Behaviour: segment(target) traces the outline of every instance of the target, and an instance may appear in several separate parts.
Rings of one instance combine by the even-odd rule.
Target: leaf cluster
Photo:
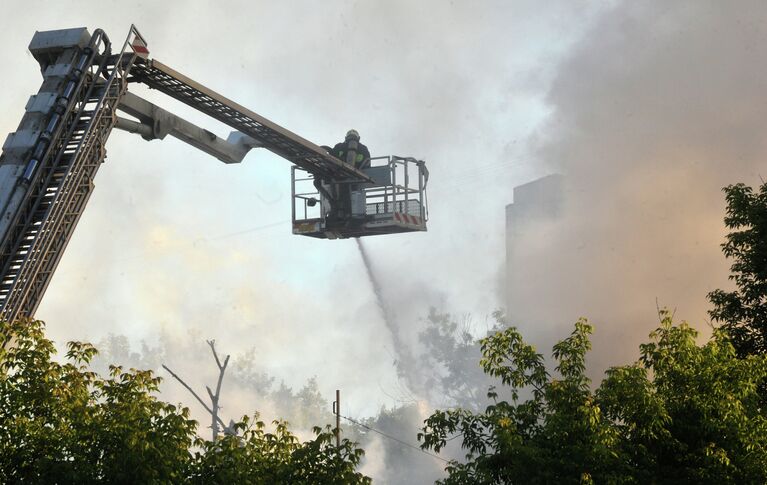
[[[328,426],[324,428],[317,427],[313,429],[316,438],[303,443],[291,433],[285,421],[273,421],[274,432],[267,432],[265,424],[256,415],[253,419],[245,418],[234,426],[237,434],[228,435],[215,442],[198,440],[199,451],[195,452],[190,467],[190,482],[203,484],[214,483],[237,483],[258,485],[279,483],[312,484],[370,484],[370,479],[355,471],[365,453],[352,442],[345,439],[341,441],[340,447],[336,447],[334,431]]]
[[[733,291],[716,290],[708,294],[708,298],[715,307],[709,312],[713,320],[723,323],[721,327],[729,333],[734,346],[740,356],[767,353],[767,182],[756,191],[752,188],[743,184],[735,184],[724,188],[727,203],[725,225],[730,231],[721,247],[725,256],[733,260],[730,278],[736,285]]]
[[[651,336],[651,341],[641,346],[641,359],[633,365],[612,368],[594,392],[586,375],[585,357],[591,346],[589,336],[593,329],[584,318],[577,322],[571,335],[554,346],[555,371],[548,373],[542,356],[512,327],[482,340],[482,368],[510,393],[511,400],[499,400],[498,388],[491,388],[488,395],[494,402],[481,413],[460,409],[438,410],[427,419],[420,437],[424,449],[442,450],[451,439],[460,438],[466,460],[452,460],[444,484],[559,483],[765,483],[767,479],[767,424],[759,406],[758,384],[767,376],[767,357],[738,358],[726,333],[718,332],[703,346],[696,345],[696,331],[684,323],[675,326],[668,312],[663,311],[661,325]]]
[[[111,366],[108,376],[102,377],[90,370],[89,364],[97,352],[89,343],[69,342],[65,362],[56,362],[54,343],[44,337],[44,322],[26,319],[11,323],[0,323],[0,483],[264,483],[369,483],[369,479],[355,471],[364,452],[346,439],[337,449],[331,428],[315,428],[315,438],[303,443],[291,433],[286,422],[274,422],[275,432],[267,432],[263,422],[246,417],[234,427],[240,433],[212,442],[196,437],[197,423],[191,419],[187,408],[163,402],[156,397],[161,380],[148,371]]]

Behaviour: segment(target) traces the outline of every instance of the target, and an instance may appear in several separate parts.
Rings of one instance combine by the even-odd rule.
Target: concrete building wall
[[[564,209],[564,176],[559,174],[552,174],[514,188],[513,193],[513,203],[506,205],[506,306],[509,316],[513,319],[516,313],[515,308],[524,302],[515,301],[514,294],[514,287],[519,284],[520,278],[515,278],[516,256],[515,248],[526,228],[530,228],[534,224],[544,222],[552,222],[561,217]]]

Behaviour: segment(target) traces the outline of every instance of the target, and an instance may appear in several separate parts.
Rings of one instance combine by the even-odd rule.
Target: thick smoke
[[[706,332],[707,291],[727,285],[727,263],[718,249],[723,237],[724,202],[721,187],[734,183],[759,184],[759,171],[767,158],[764,130],[767,106],[763,101],[767,78],[764,61],[767,56],[767,5],[758,1],[738,2],[738,8],[715,1],[693,2],[627,2],[604,14],[560,66],[547,98],[553,114],[534,142],[533,149],[552,170],[566,174],[566,212],[557,223],[542,222],[518,238],[510,275],[511,317],[546,350],[553,341],[564,336],[572,322],[581,315],[590,317],[596,325],[594,363],[596,368],[622,363],[637,355],[637,346],[657,324],[656,300]]]

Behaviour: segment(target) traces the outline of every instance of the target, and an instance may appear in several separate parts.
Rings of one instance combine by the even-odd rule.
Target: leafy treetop
[[[111,366],[108,377],[101,377],[88,367],[97,350],[89,344],[70,341],[65,364],[54,361],[55,347],[44,335],[44,323],[36,320],[20,320],[13,323],[0,323],[0,479],[0,483],[224,483],[262,484],[283,483],[310,484],[367,484],[371,480],[356,471],[364,451],[346,439],[337,448],[331,428],[314,428],[315,439],[303,442],[290,432],[286,422],[275,422],[275,432],[267,432],[263,422],[246,418],[234,426],[241,433],[212,442],[196,437],[197,423],[189,418],[189,409],[163,402],[156,397],[160,380],[150,372]]]
[[[510,392],[511,400],[499,400],[495,387],[488,394],[495,401],[481,413],[462,409],[438,410],[427,419],[420,437],[423,448],[439,452],[452,439],[458,437],[466,453],[465,462],[451,461],[444,484],[563,483],[767,483],[767,423],[759,405],[757,386],[767,375],[767,356],[754,356],[739,360],[727,335],[719,330],[703,347],[696,344],[697,332],[685,323],[676,326],[664,310],[661,325],[651,336],[651,341],[641,346],[641,358],[636,364],[612,368],[594,393],[585,374],[585,356],[590,347],[591,327],[586,320],[579,320],[570,336],[553,347],[553,355],[557,363],[554,376],[546,370],[543,357],[512,327],[482,340],[482,368]]]

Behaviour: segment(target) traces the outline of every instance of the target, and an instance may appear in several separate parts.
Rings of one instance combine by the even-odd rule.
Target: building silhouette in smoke
[[[559,174],[552,174],[515,187],[513,191],[513,203],[506,205],[506,308],[511,321],[515,321],[520,305],[525,305],[525,301],[519,301],[515,287],[527,278],[536,278],[535,274],[529,274],[522,278],[515,277],[515,273],[519,259],[518,246],[522,242],[524,232],[541,223],[553,222],[562,217],[564,206],[564,176]]]

